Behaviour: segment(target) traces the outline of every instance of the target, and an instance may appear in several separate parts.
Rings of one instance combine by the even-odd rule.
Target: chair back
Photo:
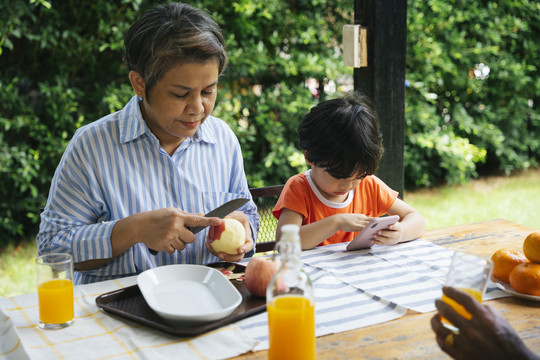
[[[277,219],[272,215],[272,211],[283,189],[284,185],[276,185],[257,188],[250,188],[250,192],[253,198],[253,200],[257,206],[260,217],[260,226],[256,246],[256,253],[263,252],[273,251],[275,246],[276,240],[275,238],[277,225]]]

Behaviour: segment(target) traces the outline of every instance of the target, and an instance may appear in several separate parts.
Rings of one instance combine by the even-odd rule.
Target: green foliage
[[[44,206],[53,174],[63,152],[76,129],[107,114],[121,109],[133,93],[122,63],[123,35],[140,14],[154,5],[155,1],[131,0],[62,1],[30,0],[16,0],[0,4],[0,100],[1,105],[0,166],[1,180],[0,230],[12,236],[35,234],[40,208]],[[352,0],[327,1],[239,0],[205,0],[189,2],[210,12],[224,30],[229,56],[229,65],[220,83],[220,97],[214,113],[226,121],[238,135],[243,149],[250,187],[282,183],[292,174],[305,169],[301,155],[296,148],[296,129],[301,115],[327,94],[319,90],[318,99],[305,86],[305,79],[312,78],[322,83],[336,82],[344,73],[338,51],[342,24],[352,22],[352,11],[343,11],[354,7]],[[352,69],[344,72],[352,76]]]
[[[25,82],[17,78],[5,84],[1,82],[0,102],[4,108],[0,116],[0,126],[3,130],[0,136],[0,180],[2,184],[0,188],[2,215],[0,228],[7,230],[12,234],[23,235],[25,230],[32,229],[37,222],[40,208],[43,206],[52,174],[61,155],[71,136],[69,129],[79,127],[81,118],[75,117],[78,105],[76,89],[66,88],[65,79],[57,78],[55,84],[39,83],[39,88],[28,91],[24,88]]]
[[[538,64],[540,45],[537,39],[540,23],[540,4],[536,1],[512,1],[433,0],[408,2],[407,78],[410,84],[406,92],[406,130],[405,173],[407,186],[431,186],[444,181],[448,183],[462,183],[482,172],[501,170],[505,173],[538,165],[539,156],[540,127],[538,107],[540,103],[540,71]],[[475,76],[475,71],[482,70],[482,64],[489,67],[489,76]]]
[[[462,0],[408,2],[407,78],[410,84],[406,92],[405,174],[407,187],[429,186],[443,182],[461,184],[482,171],[498,169],[508,172],[538,164],[540,150],[540,116],[538,112],[540,85],[537,63],[540,46],[536,38],[540,21],[538,2],[505,0],[501,2]],[[0,2],[0,190],[0,230],[10,238],[35,235],[39,209],[44,206],[54,171],[66,146],[77,128],[121,108],[133,94],[122,61],[123,35],[139,15],[156,3],[150,0],[84,1],[13,0]],[[315,104],[342,91],[342,78],[352,78],[352,69],[343,66],[340,49],[342,25],[353,22],[353,0],[233,0],[198,0],[191,3],[210,12],[224,30],[230,62],[220,82],[219,100],[213,113],[226,121],[240,138],[249,183],[252,187],[284,183],[288,177],[307,168],[297,147],[297,127],[302,115]],[[474,68],[481,63],[488,65],[491,71],[485,80],[475,79]]]
[[[76,129],[81,126],[119,108],[128,96],[120,84],[125,83],[126,75],[121,66],[123,33],[138,14],[140,1],[123,1],[121,5],[107,1],[83,2],[73,2],[69,1],[53,2],[30,0],[3,1],[0,7],[0,102],[1,106],[0,117],[0,231],[5,234],[0,243],[15,240],[19,236],[36,234],[40,208],[44,206],[53,174],[63,152]]]
[[[293,3],[281,0],[256,1],[244,0],[235,2],[221,1],[206,2],[200,6],[206,8],[222,26],[227,39],[229,63],[227,72],[222,82],[221,94],[224,98],[213,112],[229,123],[238,136],[242,145],[248,182],[253,187],[284,183],[292,174],[306,169],[304,163],[295,161],[301,154],[297,148],[297,127],[302,115],[326,95],[319,90],[319,98],[314,98],[304,84],[307,78],[317,79],[321,84],[332,79],[335,83],[344,71],[341,58],[336,55],[341,39],[341,28],[345,23],[352,22],[351,13],[341,9],[353,9],[353,1],[298,1]],[[344,70],[352,76],[352,69]]]
[[[225,119],[225,114],[236,114],[240,120],[232,122],[231,126],[239,138],[242,145],[246,171],[250,186],[254,187],[284,183],[292,172],[291,168],[296,168],[295,172],[303,170],[302,164],[296,163],[290,160],[302,155],[294,145],[297,143],[297,127],[301,115],[314,105],[311,94],[305,89],[303,84],[299,85],[292,89],[287,88],[285,83],[264,89],[259,97],[247,91],[245,97],[240,94],[230,100],[224,99],[214,112]],[[228,93],[234,94],[234,88],[230,88]]]

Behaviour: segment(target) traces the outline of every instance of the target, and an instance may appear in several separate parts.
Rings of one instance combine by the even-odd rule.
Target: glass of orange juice
[[[470,254],[456,251],[453,256],[449,271],[446,280],[445,285],[454,287],[468,293],[478,301],[481,302],[491,276],[493,265],[492,260],[483,258]],[[448,304],[459,314],[468,320],[472,319],[472,315],[460,304],[443,294],[442,300]],[[460,331],[450,323],[447,319],[443,318],[443,324],[454,332]]]
[[[73,276],[73,263],[72,256],[68,254],[54,253],[39,256],[36,260],[37,281],[39,309],[39,327],[45,329],[60,329],[69,326],[73,323],[74,315]]]

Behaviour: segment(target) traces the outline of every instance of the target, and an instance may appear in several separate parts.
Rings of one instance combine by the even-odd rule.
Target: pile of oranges
[[[493,273],[493,277],[499,280],[510,284],[513,289],[517,292],[536,296],[540,296],[540,231],[529,234],[523,243],[523,253],[509,249],[501,249],[495,252],[491,258],[494,264]]]

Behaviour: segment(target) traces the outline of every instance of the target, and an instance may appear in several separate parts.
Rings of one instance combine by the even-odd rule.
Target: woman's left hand
[[[246,238],[245,242],[242,246],[238,248],[238,253],[233,255],[220,252],[216,252],[212,247],[208,241],[205,246],[208,248],[211,253],[218,257],[222,260],[226,262],[236,262],[240,261],[245,257],[243,256],[254,248],[254,243],[252,235],[251,227],[247,217],[243,212],[239,211],[235,211],[224,217],[238,220],[244,227],[246,234]],[[212,226],[208,234],[208,239],[212,239],[213,235],[214,228]]]

